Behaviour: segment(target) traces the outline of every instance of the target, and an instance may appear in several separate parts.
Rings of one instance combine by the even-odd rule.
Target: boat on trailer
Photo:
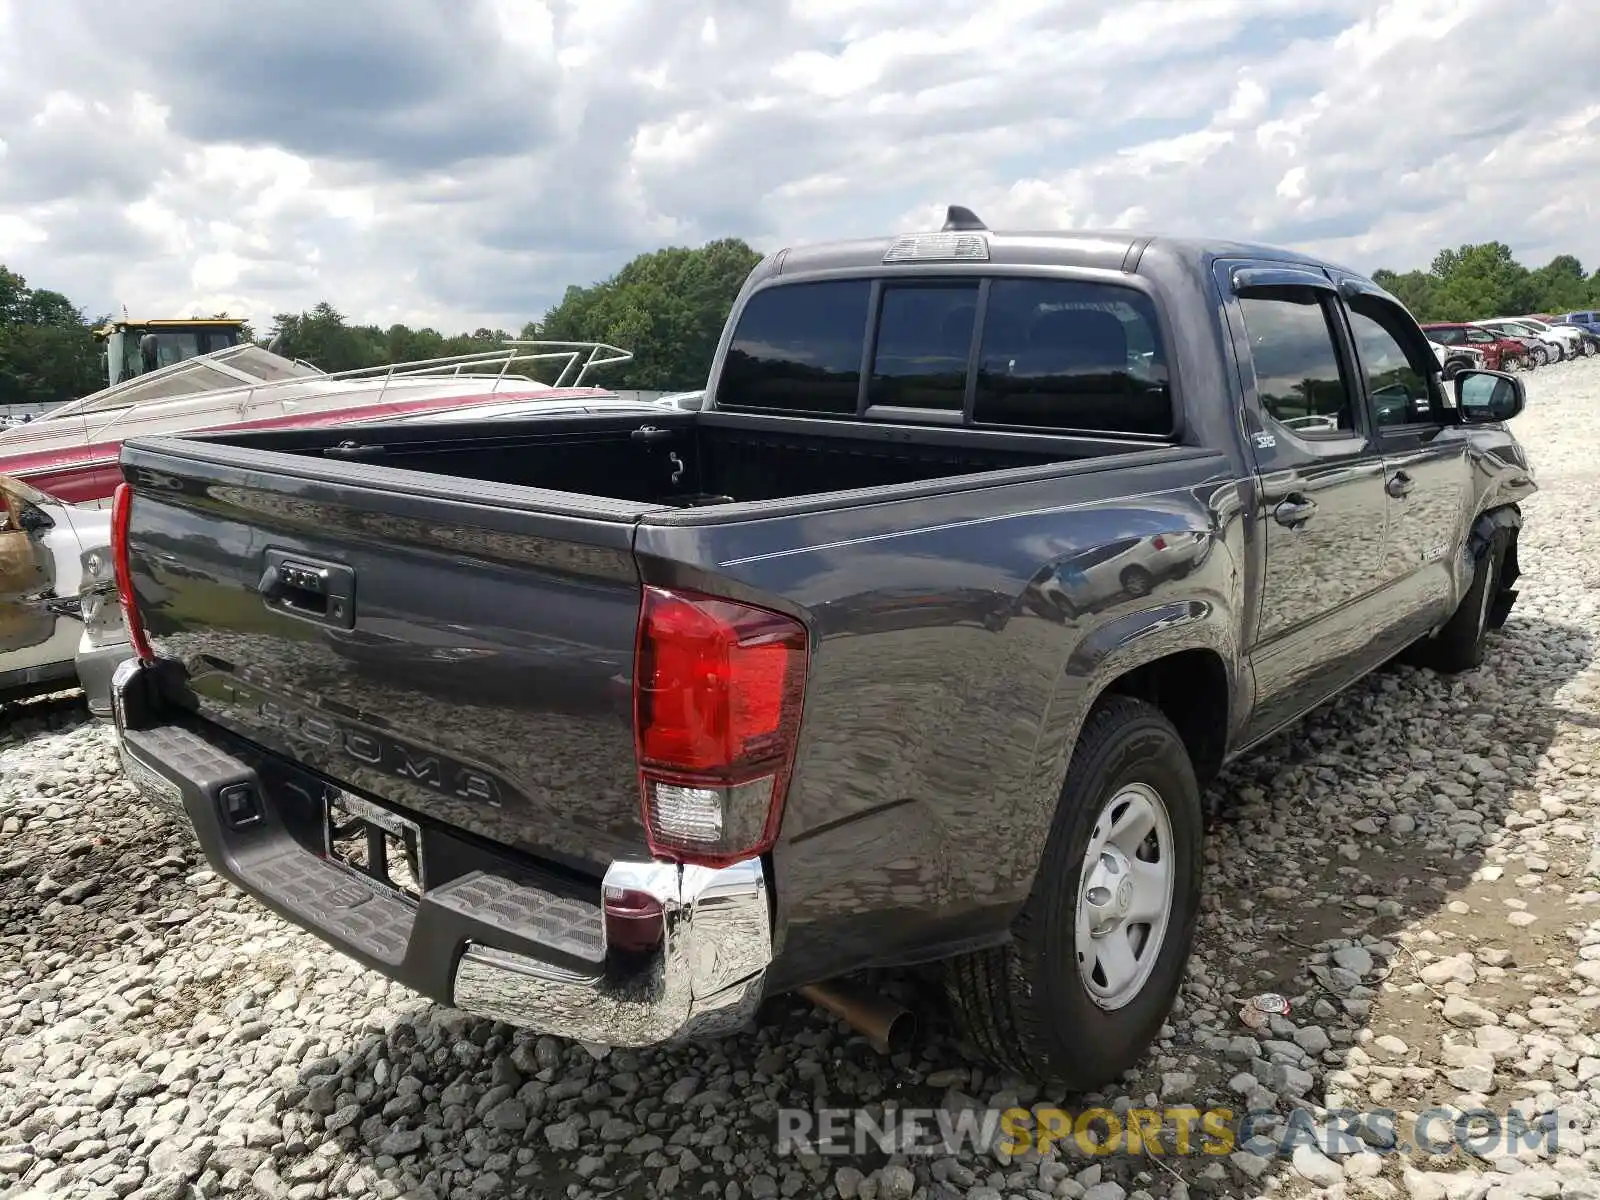
[[[239,325],[216,321],[121,323],[106,336],[109,387],[0,432],[0,470],[65,503],[106,505],[121,477],[117,457],[126,438],[207,430],[309,426],[442,410],[487,399],[565,399],[613,394],[586,382],[592,371],[631,360],[631,352],[597,342],[514,340],[487,351],[330,373],[219,331],[208,335],[224,343],[212,350],[204,332],[198,337],[152,327]],[[164,346],[162,341],[185,336],[192,339]]]

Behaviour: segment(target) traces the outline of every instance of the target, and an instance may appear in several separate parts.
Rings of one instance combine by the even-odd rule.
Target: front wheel
[[[1537,366],[1542,367],[1549,365],[1551,360],[1547,347],[1539,346],[1532,351],[1532,358]]]
[[[1076,746],[1031,894],[1013,923],[1009,944],[953,960],[947,966],[948,991],[968,1038],[996,1064],[1034,1078],[1085,1091],[1107,1084],[1139,1062],[1170,1012],[1191,950],[1201,896],[1203,816],[1198,785],[1184,742],[1165,715],[1142,699],[1112,695],[1091,712]]]
[[[1495,602],[1501,590],[1502,566],[1506,552],[1506,534],[1497,529],[1476,565],[1471,584],[1449,620],[1438,633],[1418,646],[1420,664],[1450,675],[1481,666],[1485,656],[1487,635]]]

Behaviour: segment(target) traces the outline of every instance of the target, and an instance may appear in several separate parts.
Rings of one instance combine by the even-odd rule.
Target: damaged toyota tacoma
[[[1140,1059],[1171,1008],[1193,940],[1202,887],[1203,790],[1225,763],[1399,654],[1450,672],[1476,667],[1515,598],[1520,507],[1534,476],[1506,423],[1525,403],[1516,377],[1467,369],[1446,384],[1426,338],[1400,303],[1364,277],[1297,254],[1261,247],[1116,235],[999,233],[955,207],[943,231],[779,250],[756,267],[733,305],[698,410],[539,414],[508,420],[258,430],[127,441],[114,509],[114,555],[135,656],[117,670],[113,707],[125,769],[147,797],[184,815],[217,873],[346,954],[442,1004],[557,1035],[622,1046],[725,1034],[747,1023],[761,1000],[868,968],[943,961],[949,999],[976,1044],[1003,1066],[1080,1089],[1106,1083]]]

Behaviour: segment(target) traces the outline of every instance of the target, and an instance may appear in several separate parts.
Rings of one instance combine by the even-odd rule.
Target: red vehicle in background
[[[1490,370],[1509,370],[1532,369],[1534,360],[1526,344],[1516,339],[1501,337],[1487,329],[1463,323],[1431,323],[1420,326],[1431,341],[1446,346],[1469,346],[1485,354],[1485,367]]]

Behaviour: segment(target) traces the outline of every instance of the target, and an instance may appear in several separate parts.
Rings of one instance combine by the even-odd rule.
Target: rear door
[[[1456,604],[1455,555],[1464,536],[1472,490],[1468,440],[1459,434],[1442,387],[1409,316],[1363,280],[1340,278],[1345,317],[1355,355],[1360,385],[1383,457],[1388,530],[1378,573],[1389,596],[1383,610],[1389,638],[1402,646],[1446,618]]]
[[[1312,706],[1373,665],[1378,653],[1370,636],[1381,580],[1372,569],[1384,551],[1386,510],[1383,466],[1357,386],[1333,281],[1324,272],[1285,264],[1227,260],[1216,263],[1244,393],[1248,438],[1257,466],[1258,498],[1255,525],[1265,555],[1259,624],[1251,655],[1258,701],[1247,738],[1261,736]]]

